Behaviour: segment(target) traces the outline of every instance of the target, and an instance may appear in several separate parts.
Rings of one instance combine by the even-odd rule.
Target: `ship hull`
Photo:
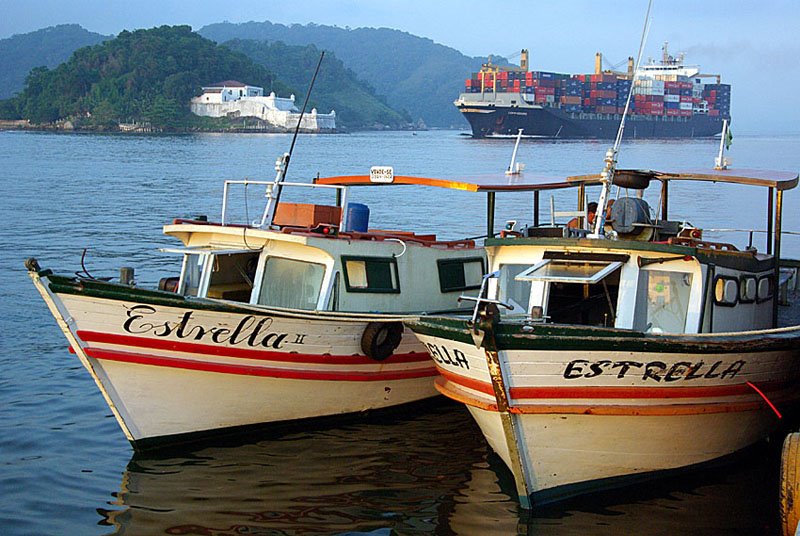
[[[616,137],[620,122],[621,114],[603,114],[569,113],[557,108],[533,107],[510,107],[465,105],[458,108],[470,124],[474,138],[516,136],[521,128],[525,137],[532,137],[568,139],[612,139]],[[722,132],[723,118],[704,115],[696,115],[691,117],[630,115],[626,123],[624,137],[636,139],[685,138],[704,138],[718,135]]]

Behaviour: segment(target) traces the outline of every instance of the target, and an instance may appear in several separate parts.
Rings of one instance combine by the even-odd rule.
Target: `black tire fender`
[[[376,361],[382,361],[391,356],[400,343],[404,329],[402,323],[398,322],[372,322],[367,325],[362,335],[361,342],[361,347],[364,354]]]

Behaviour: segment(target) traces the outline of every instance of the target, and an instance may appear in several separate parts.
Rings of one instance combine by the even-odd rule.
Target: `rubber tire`
[[[402,323],[398,322],[373,322],[368,324],[361,338],[361,347],[364,354],[376,361],[383,361],[392,355],[395,349],[399,346],[404,330]]]
[[[781,458],[780,493],[780,513],[782,532],[783,536],[794,536],[800,519],[800,432],[788,434],[784,441]]]

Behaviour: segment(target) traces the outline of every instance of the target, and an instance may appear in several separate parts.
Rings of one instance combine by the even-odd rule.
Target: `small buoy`
[[[800,516],[800,433],[791,433],[784,440],[781,458],[780,493],[780,512],[782,531],[783,536],[795,536]]]

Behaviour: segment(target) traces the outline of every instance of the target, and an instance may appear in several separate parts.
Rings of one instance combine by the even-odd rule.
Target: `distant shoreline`
[[[246,127],[212,128],[190,127],[166,129],[154,127],[144,124],[120,124],[120,128],[104,128],[100,127],[88,128],[74,127],[71,122],[67,121],[50,124],[33,124],[28,120],[0,120],[0,130],[32,131],[62,133],[110,134],[115,135],[170,134],[194,134],[198,133],[233,134],[294,134],[294,129]],[[406,128],[363,128],[353,129],[345,128],[332,130],[328,129],[313,130],[300,129],[299,134],[319,134],[323,135],[346,134],[357,132],[419,132],[429,130],[425,128],[415,128],[410,126]]]

